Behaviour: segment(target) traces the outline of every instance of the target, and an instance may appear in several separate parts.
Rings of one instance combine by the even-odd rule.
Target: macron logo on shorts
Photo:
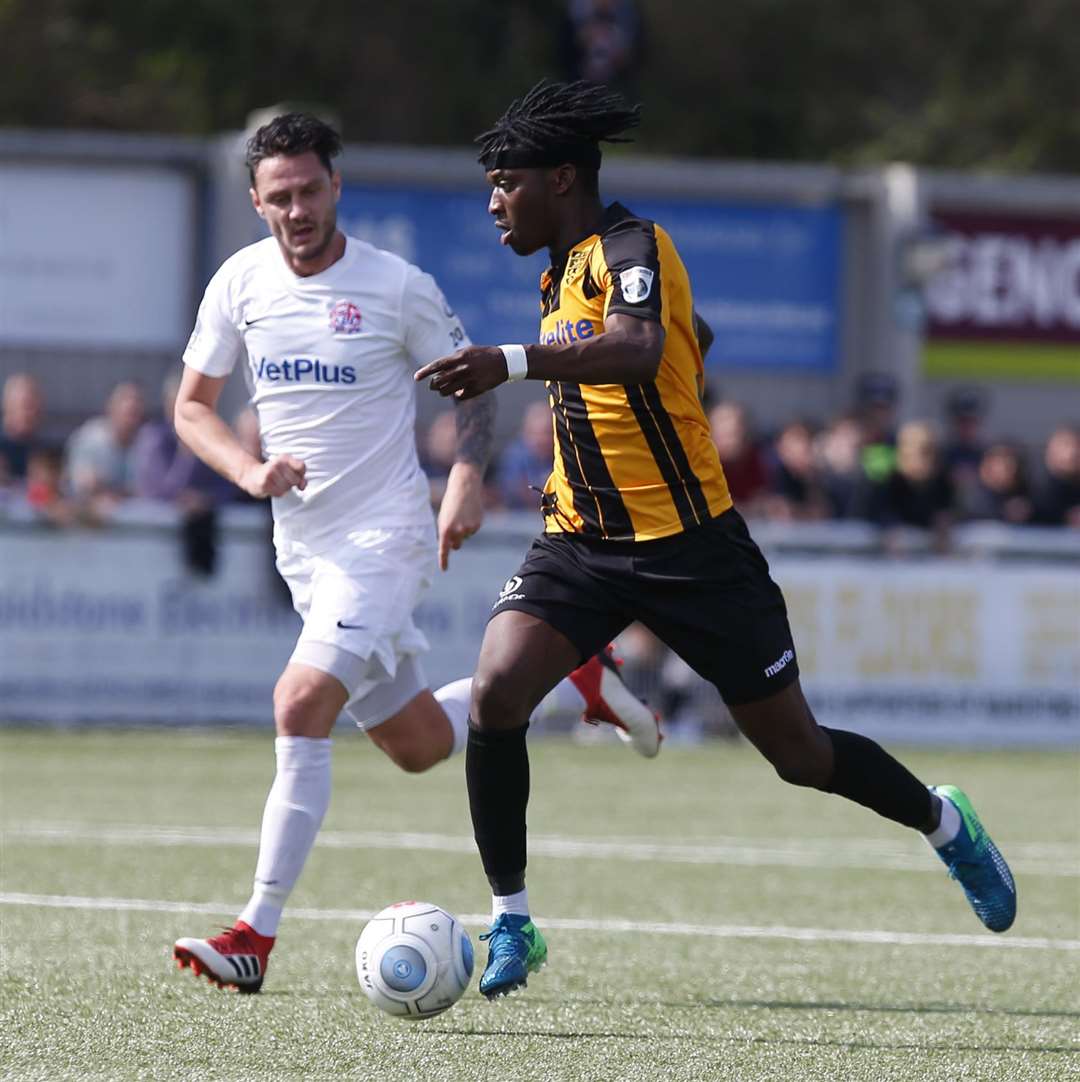
[[[492,607],[493,610],[502,604],[510,601],[524,599],[525,595],[519,591],[522,584],[522,578],[519,576],[513,576],[507,580],[501,590],[498,598]]]
[[[764,675],[768,678],[775,676],[785,668],[790,662],[794,660],[794,654],[791,649],[787,649],[776,661],[764,669]]]

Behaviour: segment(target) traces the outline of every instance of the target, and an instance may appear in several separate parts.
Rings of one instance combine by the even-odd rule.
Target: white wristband
[[[526,353],[524,346],[519,344],[505,344],[498,347],[503,353],[507,368],[507,382],[513,382],[525,379],[528,373],[528,365]]]

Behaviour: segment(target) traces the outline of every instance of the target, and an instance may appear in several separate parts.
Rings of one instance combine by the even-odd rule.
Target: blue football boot
[[[494,922],[489,932],[481,934],[479,939],[488,941],[489,947],[488,963],[479,983],[480,993],[490,1000],[505,995],[527,984],[528,973],[538,971],[547,961],[547,944],[529,916],[514,914],[501,914]]]
[[[951,877],[958,881],[975,913],[988,929],[995,932],[1005,932],[1015,920],[1017,900],[1015,884],[1010,869],[978,818],[968,797],[955,786],[930,786],[931,792],[955,806],[961,817],[960,830],[955,838],[935,850],[947,867]]]

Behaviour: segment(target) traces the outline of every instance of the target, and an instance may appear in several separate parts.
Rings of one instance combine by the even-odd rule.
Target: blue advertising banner
[[[672,237],[689,271],[697,309],[717,336],[706,362],[710,368],[792,368],[825,373],[837,367],[843,217],[839,208],[743,205],[651,199],[630,200],[633,211],[660,223]],[[538,279],[547,263],[546,252],[522,259],[498,244],[498,235],[486,210],[487,192],[482,186],[470,194],[345,184],[338,213],[344,230],[400,255],[434,275],[475,342],[534,341],[539,327]]]

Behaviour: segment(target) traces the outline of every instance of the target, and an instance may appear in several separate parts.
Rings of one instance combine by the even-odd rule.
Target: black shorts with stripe
[[[736,705],[766,698],[793,682],[799,673],[783,595],[769,575],[768,566],[739,513],[732,508],[698,527],[667,538],[641,542],[600,541],[569,533],[543,534],[533,544],[517,574],[507,581],[492,609],[492,616],[509,609],[525,612],[544,620],[575,644],[583,660],[600,651],[633,621],[641,622],[697,672],[716,686],[727,704]]]

